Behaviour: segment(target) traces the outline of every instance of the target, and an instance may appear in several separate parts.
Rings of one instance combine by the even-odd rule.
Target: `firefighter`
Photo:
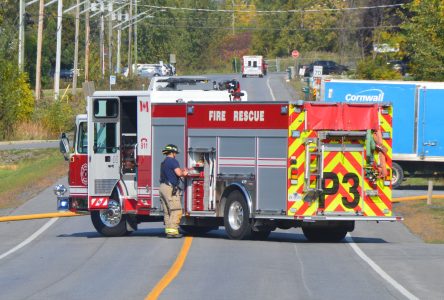
[[[182,213],[181,200],[180,202],[181,192],[179,185],[180,178],[188,175],[188,171],[185,169],[181,169],[179,163],[175,157],[179,153],[179,149],[176,145],[168,144],[163,148],[162,152],[165,156],[165,160],[161,163],[160,178],[160,197],[164,210],[165,233],[167,238],[181,238],[183,234],[180,234],[178,229]]]

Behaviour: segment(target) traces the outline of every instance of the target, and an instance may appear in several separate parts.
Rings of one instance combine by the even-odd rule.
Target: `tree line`
[[[260,54],[269,58],[290,56],[292,50],[297,49],[302,59],[310,60],[316,57],[313,53],[327,53],[333,55],[339,63],[356,66],[356,77],[370,79],[397,77],[387,69],[386,62],[393,59],[406,61],[413,79],[439,81],[444,79],[444,0],[274,0],[137,0],[137,12],[134,5],[132,15],[141,14],[137,23],[137,53],[132,57],[140,63],[168,62],[171,54],[175,54],[178,74],[231,71],[233,59],[246,54]],[[0,124],[14,124],[8,116],[13,107],[19,110],[25,106],[34,106],[31,90],[35,85],[38,11],[38,2],[26,8],[25,54],[24,73],[20,73],[17,68],[19,13],[19,0],[1,0],[0,5]],[[42,88],[52,88],[52,74],[56,61],[57,2],[45,8],[44,21],[42,61]],[[90,81],[103,82],[100,64],[100,13],[90,19],[90,48],[89,65]],[[75,9],[63,15],[61,68],[72,69],[74,59]],[[105,56],[111,55],[113,67],[106,65],[104,78],[116,72],[117,52],[117,28],[112,29],[112,47],[108,49],[108,20],[105,15]],[[84,80],[85,52],[85,14],[80,16],[79,55],[79,83]],[[129,28],[121,31],[121,67],[128,65],[128,47],[135,51],[134,41],[129,45]],[[396,52],[376,52],[374,46],[385,44],[400,50]],[[35,110],[27,109],[16,120],[29,118]],[[63,0],[64,10],[76,4],[77,0]],[[123,5],[125,1],[114,1],[114,9]],[[116,15],[111,21],[113,27],[120,22]],[[23,93],[8,93],[13,86]],[[0,138],[6,138],[5,130],[0,128]],[[121,12],[126,13],[129,6],[125,5]]]

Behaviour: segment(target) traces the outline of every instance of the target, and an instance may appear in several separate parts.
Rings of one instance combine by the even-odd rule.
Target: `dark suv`
[[[326,60],[317,60],[319,61],[314,61],[314,62],[305,67],[305,71],[304,76],[309,77],[313,76],[313,70],[314,66],[322,66],[323,68],[322,74],[324,75],[333,74],[342,74],[348,71],[349,70],[346,66],[335,63],[337,62]]]

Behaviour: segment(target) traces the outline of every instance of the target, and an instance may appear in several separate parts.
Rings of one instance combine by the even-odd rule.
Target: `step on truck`
[[[61,150],[69,160],[69,188],[56,186],[59,209],[90,214],[92,223],[99,233],[106,236],[121,236],[135,231],[141,222],[162,221],[163,213],[159,197],[159,170],[163,158],[161,149],[167,144],[174,143],[183,151],[176,156],[181,165],[189,168],[190,174],[184,183],[182,200],[184,212],[181,222],[181,229],[189,233],[203,233],[223,226],[230,239],[258,238],[263,240],[276,228],[287,229],[300,226],[307,239],[315,241],[339,241],[354,229],[355,221],[396,221],[401,219],[392,214],[391,187],[392,107],[388,103],[372,104],[349,104],[345,103],[323,104],[299,101],[291,102],[217,102],[151,103],[147,91],[121,92],[99,92],[87,99],[87,115],[77,116],[74,152],[70,154],[67,138],[61,138]]]
[[[393,188],[399,187],[406,176],[422,176],[431,177],[437,175],[444,176],[444,137],[442,130],[444,123],[441,114],[444,96],[444,83],[440,82],[357,80],[347,80],[325,79],[322,84],[321,93],[322,100],[329,102],[364,103],[376,103],[391,102],[394,110],[393,121],[393,178]]]

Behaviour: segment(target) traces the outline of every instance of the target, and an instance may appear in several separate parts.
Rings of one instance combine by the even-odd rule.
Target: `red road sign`
[[[291,54],[293,58],[297,58],[299,56],[299,52],[297,50],[293,50]]]

